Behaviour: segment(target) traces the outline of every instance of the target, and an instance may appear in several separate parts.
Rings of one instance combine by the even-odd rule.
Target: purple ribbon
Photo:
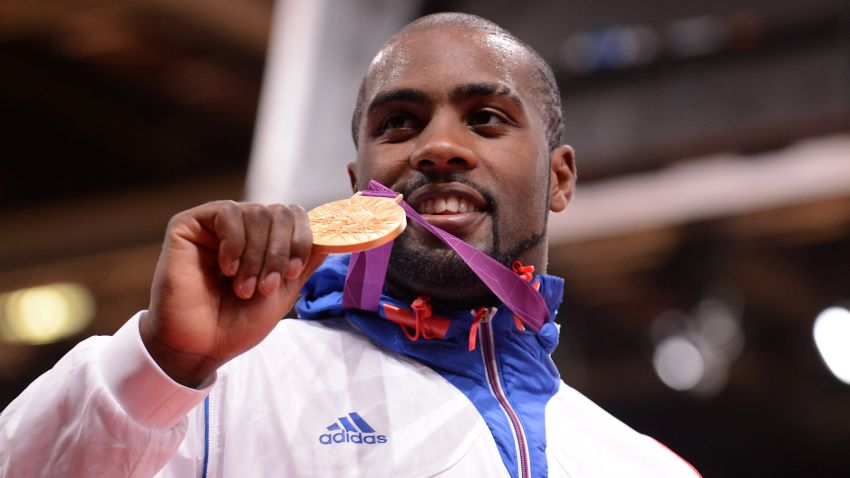
[[[435,235],[458,254],[473,271],[490,289],[525,325],[538,332],[549,316],[548,308],[540,294],[528,283],[508,268],[477,249],[447,232],[429,223],[403,200],[399,203],[408,218],[416,222]],[[378,307],[393,241],[373,249],[352,254],[343,292],[343,307],[352,308],[376,312]],[[370,196],[395,197],[397,193],[373,180],[362,194]]]

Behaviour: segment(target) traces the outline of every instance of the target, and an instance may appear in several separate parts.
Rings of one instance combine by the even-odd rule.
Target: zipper
[[[218,406],[216,392],[214,389],[206,398],[204,402],[204,416],[205,420],[204,439],[204,458],[202,470],[202,478],[215,477],[219,475],[218,470],[218,463],[220,450],[217,444],[217,440],[219,428]]]
[[[209,406],[209,395],[206,396],[203,403],[204,421],[204,445],[201,478],[208,478],[209,450],[209,421],[210,417]]]
[[[491,322],[496,310],[495,308],[490,308],[480,322],[479,331],[480,347],[485,368],[485,373],[490,390],[499,403],[508,420],[513,433],[518,461],[518,477],[523,478],[530,478],[530,465],[527,439],[518,415],[509,402],[502,383],[496,360],[495,347]]]

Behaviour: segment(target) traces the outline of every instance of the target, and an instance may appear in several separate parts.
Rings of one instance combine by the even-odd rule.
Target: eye
[[[401,113],[396,113],[388,116],[381,125],[380,130],[383,133],[390,133],[401,130],[402,131],[414,129],[418,127],[418,120],[409,114]]]
[[[473,127],[490,126],[499,126],[508,123],[508,120],[501,114],[495,111],[487,109],[478,110],[471,114],[468,119],[468,124]]]

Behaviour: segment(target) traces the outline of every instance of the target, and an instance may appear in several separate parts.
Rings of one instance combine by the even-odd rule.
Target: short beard
[[[463,260],[456,252],[446,245],[432,246],[412,243],[409,236],[403,235],[396,239],[390,258],[387,277],[390,293],[403,300],[410,302],[418,296],[427,295],[439,298],[439,303],[432,304],[436,310],[470,309],[477,307],[498,305],[500,301]],[[493,243],[490,248],[481,250],[508,268],[522,253],[539,245],[546,239],[546,222],[541,230],[526,238],[507,250],[502,250],[499,232],[498,221],[493,220]]]

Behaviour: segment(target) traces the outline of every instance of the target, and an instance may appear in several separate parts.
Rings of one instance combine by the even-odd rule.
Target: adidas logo
[[[347,416],[339,417],[337,421],[326,427],[329,433],[324,433],[319,436],[319,442],[324,445],[330,445],[343,443],[366,444],[382,444],[387,442],[387,438],[385,435],[377,434],[373,428],[356,412],[350,412]]]

